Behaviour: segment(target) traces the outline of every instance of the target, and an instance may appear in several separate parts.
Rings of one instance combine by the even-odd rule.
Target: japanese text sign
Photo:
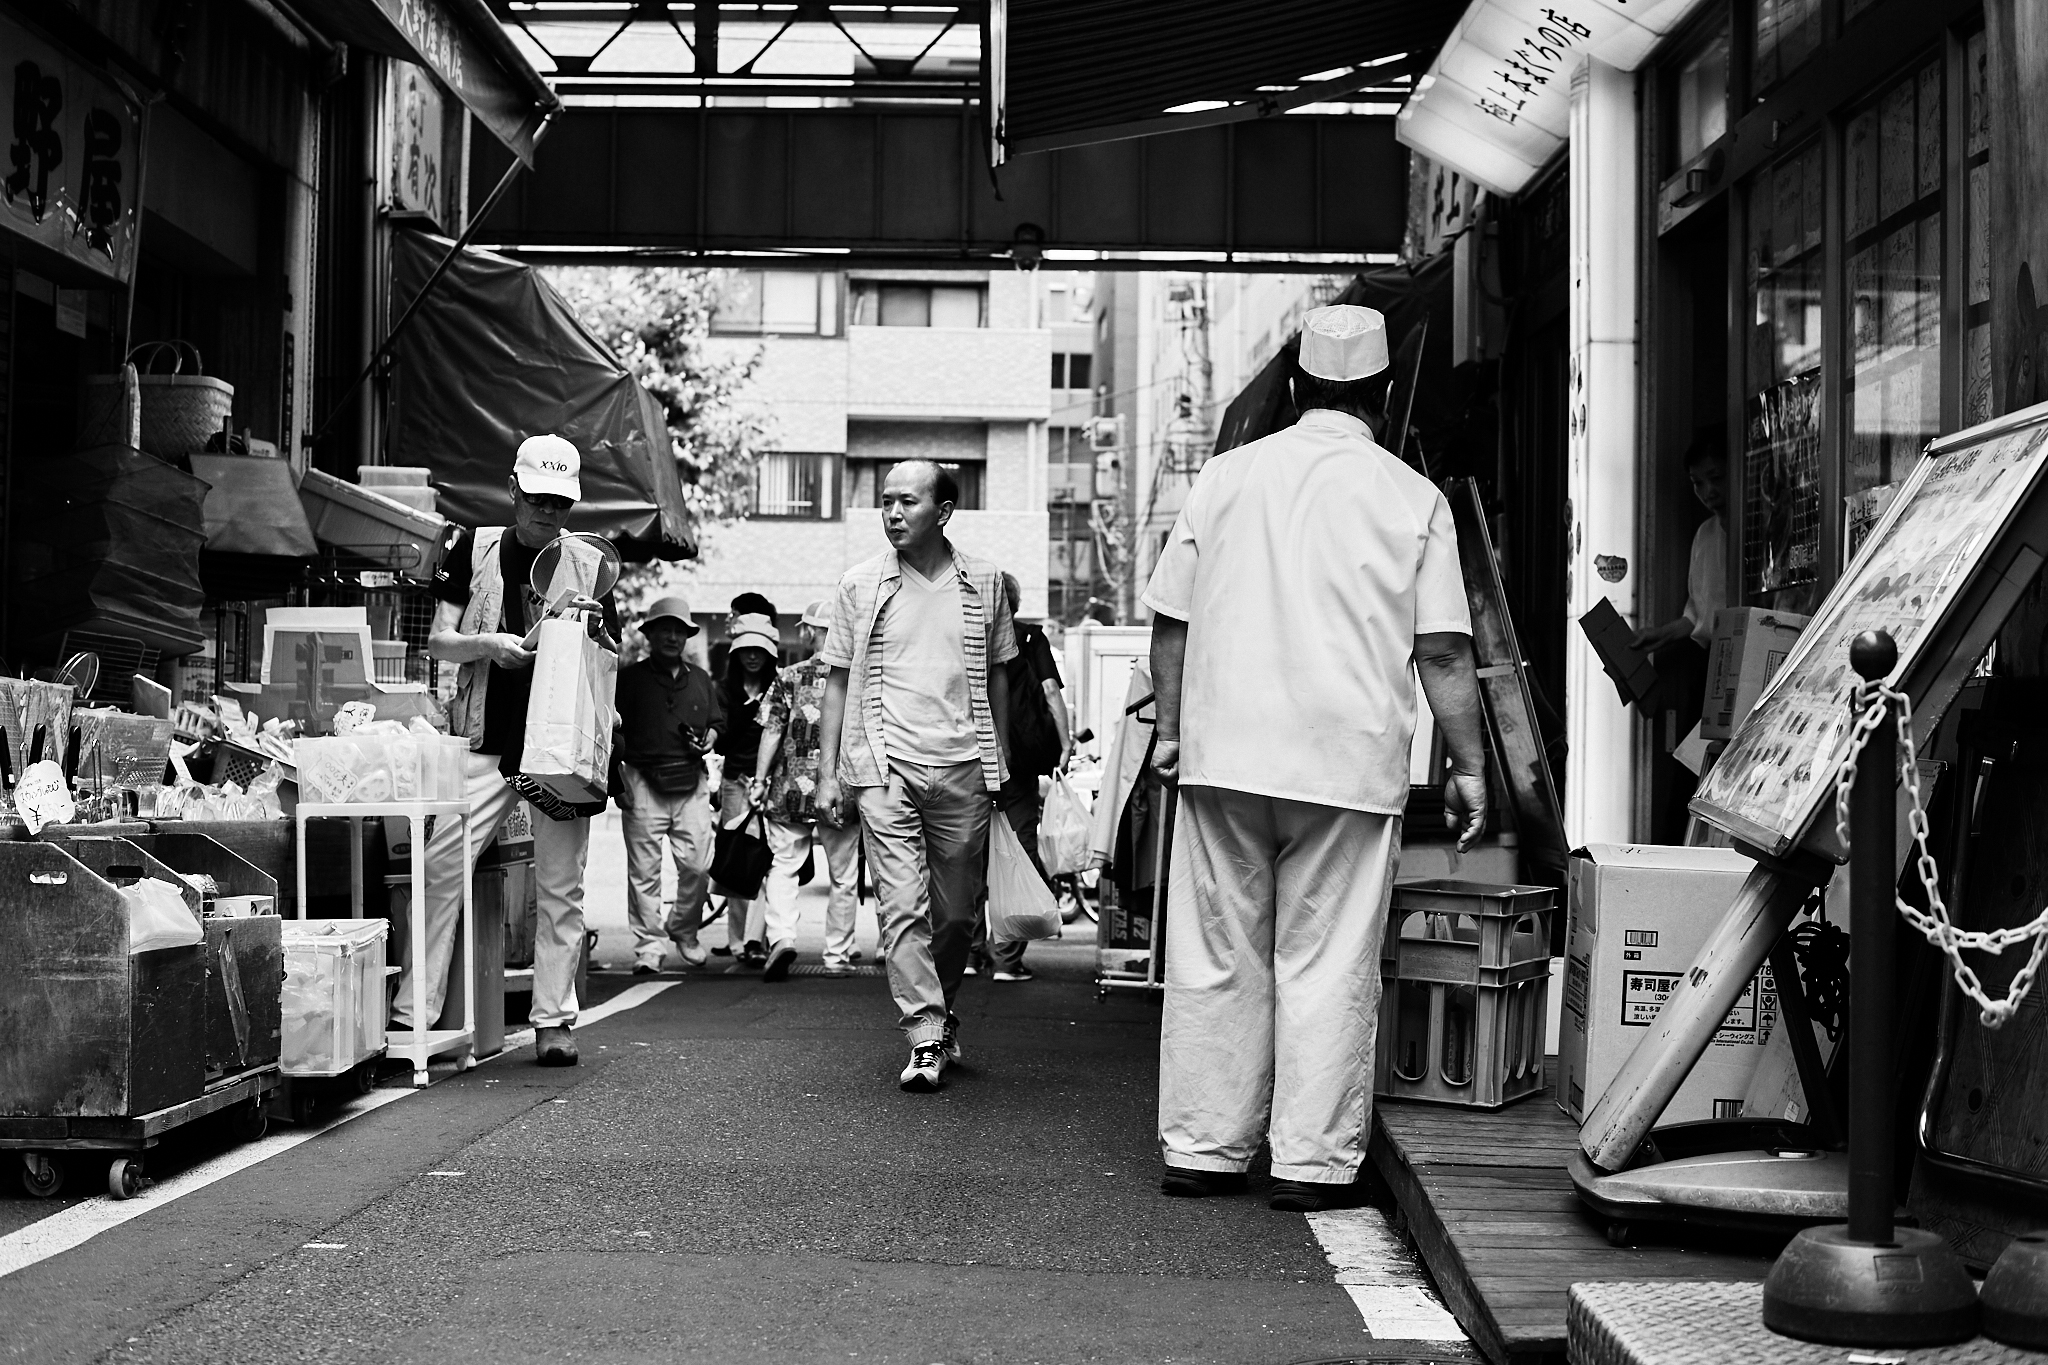
[[[8,152],[0,173],[0,223],[99,274],[126,282],[133,267],[140,140],[140,110],[118,88],[4,17],[0,17],[0,80],[5,80]]]

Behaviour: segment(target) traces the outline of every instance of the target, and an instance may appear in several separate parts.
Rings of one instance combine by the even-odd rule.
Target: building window
[[[837,475],[840,461],[836,455],[804,453],[772,452],[762,457],[757,469],[753,517],[800,520],[834,520],[838,518]]]
[[[896,460],[849,460],[849,475],[853,489],[852,505],[880,508],[883,483]],[[955,511],[975,511],[984,509],[986,461],[944,461],[935,462],[953,475],[959,490],[959,497],[955,504]]]
[[[716,334],[743,335],[816,335],[820,333],[822,278],[817,271],[735,270],[728,273],[712,318],[711,330]]]
[[[1823,34],[1823,0],[1755,0],[1751,93],[1760,95],[1799,69],[1820,47]]]
[[[1048,426],[1047,431],[1048,463],[1052,465],[1084,465],[1092,468],[1096,459],[1088,429],[1083,426]]]
[[[964,285],[854,281],[851,285],[849,322],[853,325],[894,327],[979,328],[986,326],[986,287],[980,284]]]
[[[1051,388],[1056,389],[1073,389],[1086,390],[1092,387],[1092,355],[1085,353],[1070,353],[1054,352],[1051,357]]]

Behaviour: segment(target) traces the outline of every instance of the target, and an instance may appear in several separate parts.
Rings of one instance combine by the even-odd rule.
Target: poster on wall
[[[393,209],[424,214],[439,227],[445,191],[442,178],[443,106],[441,90],[424,68],[394,58],[388,62],[389,162],[387,169],[386,201]]]
[[[0,15],[0,52],[8,55],[0,66],[9,114],[7,160],[0,168],[0,224],[103,276],[126,283],[132,271],[136,221],[135,204],[141,137],[140,107],[116,86]]]
[[[1833,779],[1847,748],[1850,643],[1861,631],[1889,631],[1900,653],[1892,681],[1914,697],[1923,738],[2041,563],[2019,527],[2048,519],[2040,487],[2048,450],[2048,404],[1936,442],[1895,496],[1853,562],[1820,607],[1755,707],[1699,787],[1691,808],[1705,820],[1773,856],[1800,844],[1837,855],[1832,829],[1815,825],[1832,808]]]

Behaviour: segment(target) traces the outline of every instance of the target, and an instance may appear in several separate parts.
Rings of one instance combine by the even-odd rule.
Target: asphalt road
[[[768,986],[751,975],[693,972],[647,1003],[579,1031],[583,1066],[542,1070],[517,1051],[382,1107],[0,1279],[0,1358],[39,1362],[497,1361],[1254,1362],[1469,1359],[1462,1346],[1374,1340],[1306,1218],[1267,1210],[1260,1195],[1192,1202],[1159,1196],[1153,1133],[1157,1008],[1138,997],[1096,998],[1086,942],[1034,946],[1039,980],[1014,985],[970,980],[962,994],[966,1061],[939,1095],[905,1095],[893,1084],[904,1053],[882,979],[803,976]],[[61,1208],[14,1191],[0,1202],[0,1235]],[[152,1170],[203,1169],[228,1149],[219,1139],[190,1142]],[[618,991],[635,978],[600,975],[594,995]],[[806,930],[815,930],[820,901],[807,896]]]

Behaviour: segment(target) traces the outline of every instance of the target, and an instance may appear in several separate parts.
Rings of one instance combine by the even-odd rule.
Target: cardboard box
[[[1709,655],[1705,702],[1699,731],[1708,740],[1728,740],[1752,708],[1793,647],[1810,616],[1755,608],[1726,608],[1717,612]]]
[[[1559,1107],[1580,1123],[1622,1067],[1734,901],[1754,863],[1732,849],[1594,844],[1573,853],[1568,874],[1568,932],[1560,1045]],[[1751,1076],[1777,1024],[1775,985],[1767,965],[1751,981],[1659,1121],[1663,1124],[1739,1115]]]

